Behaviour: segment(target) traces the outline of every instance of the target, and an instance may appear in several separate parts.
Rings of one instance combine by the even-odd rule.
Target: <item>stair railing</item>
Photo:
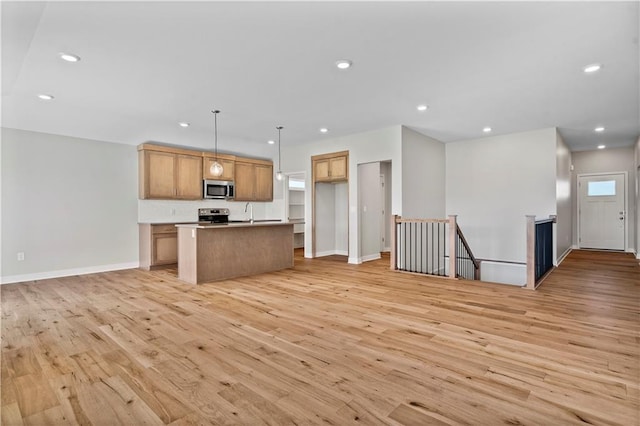
[[[535,221],[536,215],[526,215],[527,223],[527,253],[526,270],[527,276],[525,288],[535,290],[551,271],[554,267],[553,254],[553,223],[556,223],[556,216],[551,216],[547,219]]]
[[[392,217],[391,269],[400,271],[452,278],[463,278],[471,280],[480,278],[480,261],[474,257],[467,241],[457,224],[457,215],[451,215],[446,219],[406,219],[396,215]]]
[[[463,233],[459,226],[456,226],[456,276],[471,280],[480,280],[480,261],[475,258]]]

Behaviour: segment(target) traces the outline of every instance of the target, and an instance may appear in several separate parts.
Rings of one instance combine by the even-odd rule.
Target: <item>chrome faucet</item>
[[[252,223],[254,222],[253,209],[253,205],[249,202],[247,202],[245,206],[245,208],[244,212],[246,213],[248,208],[250,208],[250,222]]]

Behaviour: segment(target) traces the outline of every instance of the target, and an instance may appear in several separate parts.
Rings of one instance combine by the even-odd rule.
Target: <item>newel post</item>
[[[448,215],[449,227],[449,242],[449,278],[456,278],[456,245],[457,223],[457,215]]]
[[[396,223],[399,218],[400,220],[400,215],[391,215],[390,245],[391,247],[390,254],[390,270],[397,270],[396,264],[396,260],[397,252],[396,254],[397,246],[397,227]]]
[[[526,215],[526,288],[528,289],[535,290],[535,219],[536,215]]]

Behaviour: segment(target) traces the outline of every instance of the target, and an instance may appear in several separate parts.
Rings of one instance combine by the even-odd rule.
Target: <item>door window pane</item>
[[[588,196],[616,196],[615,179],[610,181],[588,181]]]

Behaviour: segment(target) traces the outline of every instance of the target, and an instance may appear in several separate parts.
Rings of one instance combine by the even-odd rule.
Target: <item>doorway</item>
[[[287,221],[294,223],[294,248],[304,248],[305,246],[305,194],[305,172],[298,172],[296,173],[290,173],[286,174],[285,188],[286,212]]]
[[[359,263],[380,258],[382,252],[389,251],[390,231],[390,209],[391,195],[390,191],[391,171],[391,161],[358,164],[358,223],[359,245]]]
[[[627,180],[626,172],[604,174],[578,175],[578,244],[580,248],[616,250],[625,250],[626,223],[627,219],[626,198],[626,190]]]

